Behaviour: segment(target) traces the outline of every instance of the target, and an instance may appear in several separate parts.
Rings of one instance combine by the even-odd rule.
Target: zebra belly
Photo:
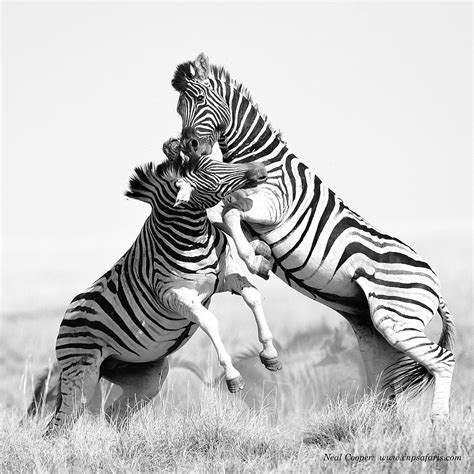
[[[181,330],[175,332],[167,338],[163,337],[156,341],[151,343],[145,348],[139,348],[134,355],[129,352],[114,355],[115,359],[126,362],[136,362],[140,363],[145,362],[151,362],[171,354],[185,345],[194,334],[198,327],[198,325],[187,321],[185,325]]]
[[[324,235],[324,230],[319,236],[315,235],[318,227],[318,221],[310,222],[298,229],[292,229],[287,232],[285,239],[270,244],[276,263],[285,274],[290,274],[295,281],[301,281],[307,286],[316,290],[322,290],[331,284],[335,291],[342,296],[353,296],[358,294],[358,287],[352,280],[351,268],[357,266],[356,257],[351,257],[353,265],[345,265],[336,272],[337,260],[323,258],[324,250],[327,240]],[[268,235],[263,237],[268,243]]]
[[[282,265],[278,264],[274,271],[276,275],[291,287],[297,291],[337,311],[356,314],[366,313],[368,309],[368,304],[364,293],[346,272],[338,274],[336,278],[330,279],[327,273],[322,275],[317,271],[309,278],[298,278],[295,272],[291,272]]]
[[[154,295],[142,293],[142,298],[126,298],[116,287],[113,293],[103,285],[96,284],[85,292],[77,296],[70,305],[61,324],[56,346],[58,360],[74,357],[90,357],[105,358],[110,356],[126,362],[149,362],[167,355],[182,347],[196,331],[197,326],[181,315],[171,311],[159,303],[158,299],[152,299]],[[202,295],[203,303],[208,304],[212,293],[212,285],[208,284]]]
[[[140,347],[136,352],[139,354],[122,353],[115,356],[118,360],[130,362],[149,362],[170,354],[181,348],[192,336],[198,328],[198,324],[192,322],[177,313],[170,313],[165,316],[157,317],[155,324],[156,335],[155,340],[151,341],[145,337],[143,333],[139,331],[136,335],[140,340],[144,347]],[[201,274],[194,275],[193,279],[189,280],[179,279],[175,282],[170,282],[160,287],[164,293],[167,288],[174,287],[187,288],[196,292],[199,301],[207,308],[210,304],[211,298],[220,282],[224,273],[220,271],[217,278],[214,274],[203,275]],[[153,321],[148,325],[153,327]]]

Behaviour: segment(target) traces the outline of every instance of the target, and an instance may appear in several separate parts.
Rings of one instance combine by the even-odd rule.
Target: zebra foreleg
[[[261,240],[256,236],[252,234],[246,229],[242,227],[242,231],[246,239],[247,239],[256,255],[260,255],[265,259],[270,260],[272,257],[271,250],[268,244]],[[221,222],[213,222],[213,225],[228,235],[232,237],[232,235],[227,225]]]
[[[207,216],[214,226],[221,230],[228,235],[232,237],[231,232],[227,225],[223,221],[223,212],[224,208],[227,210],[234,206],[240,210],[250,210],[252,206],[250,206],[247,202],[251,200],[242,197],[238,191],[228,196],[216,206],[207,210]],[[244,221],[242,224],[242,231],[248,241],[252,247],[256,255],[260,255],[266,259],[270,260],[272,257],[271,250],[268,244],[261,240]]]
[[[245,263],[250,272],[259,276],[265,279],[269,279],[269,273],[271,269],[271,263],[268,259],[261,255],[256,254],[258,243],[254,246],[249,242],[242,230],[241,223],[241,211],[234,207],[224,209],[223,220],[229,231],[234,241],[239,256]]]
[[[252,285],[246,277],[239,272],[226,274],[224,286],[226,290],[241,295],[244,300],[253,313],[257,325],[258,333],[258,337],[264,349],[260,352],[260,360],[268,370],[273,371],[281,370],[282,365],[279,359],[277,351],[273,344],[273,335],[267,323],[263,310],[260,292]],[[234,267],[237,271],[237,266],[234,262]]]
[[[215,316],[206,308],[200,302],[197,293],[186,288],[180,288],[171,290],[172,301],[171,303],[172,307],[189,320],[199,325],[211,340],[217,353],[219,363],[224,369],[227,386],[231,393],[235,393],[243,389],[245,384],[239,372],[232,364],[231,358],[222,341],[219,331],[218,322]]]

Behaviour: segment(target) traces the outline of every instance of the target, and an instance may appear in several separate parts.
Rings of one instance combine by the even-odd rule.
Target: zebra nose
[[[184,144],[184,146],[187,152],[193,154],[197,154],[197,153],[199,146],[199,142],[197,138],[193,136],[183,140]]]
[[[253,164],[247,174],[248,178],[251,182],[255,184],[262,183],[266,181],[268,176],[265,168],[264,165],[263,165],[259,163],[255,163],[257,164]]]
[[[198,148],[199,144],[197,139],[194,138],[190,140],[190,146],[192,150],[192,151],[196,152]]]

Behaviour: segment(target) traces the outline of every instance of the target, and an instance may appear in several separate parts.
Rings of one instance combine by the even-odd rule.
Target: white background
[[[292,152],[309,164],[347,204],[376,226],[403,239],[449,231],[471,233],[472,191],[471,136],[471,4],[387,3],[247,3],[190,3],[84,3],[2,4],[2,139],[2,307],[4,311],[40,310],[48,306],[64,304],[106,270],[122,255],[133,241],[149,211],[144,204],[125,199],[123,193],[134,166],[150,160],[162,160],[161,143],[180,131],[181,123],[176,111],[178,95],[169,85],[176,65],[204,51],[213,63],[226,66],[232,76],[245,84],[277,130],[281,130]]]

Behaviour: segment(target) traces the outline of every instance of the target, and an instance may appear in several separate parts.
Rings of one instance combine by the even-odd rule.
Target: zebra
[[[448,419],[450,389],[454,366],[454,323],[442,297],[438,278],[429,265],[410,247],[398,239],[381,232],[352,210],[307,166],[290,151],[286,143],[253,101],[248,90],[223,68],[212,65],[202,52],[196,59],[178,65],[171,84],[179,94],[177,110],[182,119],[182,137],[184,149],[192,156],[208,155],[217,141],[225,163],[263,163],[268,171],[268,181],[258,189],[237,191],[223,207],[223,221],[235,242],[239,254],[251,272],[265,275],[269,268],[292,288],[340,313],[350,324],[356,335],[366,371],[368,385],[393,402],[400,391],[415,396],[434,382],[434,389],[431,413],[433,420]],[[243,220],[252,232],[270,248],[273,261],[256,254],[240,228]],[[424,329],[437,310],[442,319],[443,328],[438,344],[425,337]]]
[[[167,375],[169,368],[167,357],[184,345],[200,326],[214,344],[230,392],[237,392],[243,388],[243,379],[233,365],[219,334],[217,319],[208,309],[213,293],[228,291],[241,295],[254,314],[263,349],[260,355],[262,361],[269,370],[279,370],[281,366],[262,307],[260,294],[242,273],[232,257],[226,235],[210,223],[206,216],[206,208],[213,206],[229,193],[242,188],[259,185],[266,180],[266,170],[262,164],[222,164],[208,157],[188,158],[179,152],[179,142],[172,140],[163,146],[169,160],[158,165],[148,164],[135,169],[125,196],[151,204],[152,210],[135,242],[110,270],[72,300],[61,323],[56,344],[56,355],[60,373],[59,386],[49,388],[59,392],[55,413],[47,427],[46,434],[57,432],[67,420],[75,421],[88,404],[97,404],[98,383],[101,377],[119,386],[120,395],[106,410],[109,419],[122,420],[133,402],[141,407],[158,393]],[[35,398],[28,412],[34,415],[37,402],[44,396],[45,377],[35,391]]]

